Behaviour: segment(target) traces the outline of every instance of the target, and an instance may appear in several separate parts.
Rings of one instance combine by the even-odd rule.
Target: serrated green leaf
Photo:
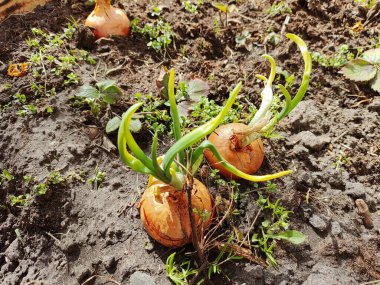
[[[276,239],[285,240],[294,244],[299,244],[305,241],[306,237],[304,234],[298,231],[294,230],[290,230],[283,232],[273,235],[269,235],[270,238]]]
[[[208,95],[210,88],[208,84],[204,81],[200,79],[196,78],[196,79],[189,80],[187,83],[187,91],[190,98],[190,99],[195,101],[199,101],[200,97],[202,96],[206,97]]]
[[[213,6],[219,10],[224,13],[228,13],[229,11],[229,6],[222,3],[215,2],[217,3],[212,3],[212,7]]]
[[[342,68],[341,73],[347,78],[351,80],[358,81],[368,81],[374,78],[376,74],[377,70],[375,66],[369,62],[365,60],[361,59],[356,59],[349,62]]]
[[[361,58],[371,63],[376,64],[380,64],[380,48],[376,48],[378,49],[371,49],[366,51],[362,54]]]
[[[78,95],[76,96],[80,97],[96,99],[100,98],[100,94],[98,90],[94,87],[87,85],[86,85],[82,87]]]
[[[130,130],[132,133],[136,133],[140,131],[142,127],[142,124],[140,120],[138,119],[132,119],[130,125]]]
[[[103,101],[109,104],[114,104],[122,95],[122,93],[120,89],[115,85],[111,85],[101,91],[103,95]]]
[[[380,93],[380,70],[378,70],[376,75],[372,81],[370,82],[371,86],[372,89]]]
[[[111,86],[115,86],[115,81],[113,80],[104,80],[102,81],[101,81],[97,83],[96,84],[97,88],[102,92],[106,89]]]
[[[121,121],[121,119],[120,118],[116,116],[117,117],[115,117],[108,121],[107,125],[106,126],[106,133],[110,133],[118,129],[120,125]]]

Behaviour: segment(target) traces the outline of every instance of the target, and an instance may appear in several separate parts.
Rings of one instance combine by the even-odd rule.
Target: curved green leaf
[[[198,142],[209,134],[217,128],[227,114],[231,108],[242,86],[241,81],[230,93],[230,95],[225,105],[221,111],[218,116],[213,119],[205,124],[195,129],[184,136],[171,147],[167,152],[164,158],[163,163],[163,167],[167,176],[169,176],[169,167],[178,153],[193,145]]]
[[[234,166],[229,163],[230,162],[225,161],[216,148],[209,140],[204,140],[198,147],[194,152],[192,159],[192,164],[199,160],[199,157],[203,157],[203,151],[206,149],[210,150],[218,160],[221,165],[229,171],[239,177],[249,181],[256,182],[261,182],[270,180],[278,178],[292,173],[292,171],[290,170],[279,172],[274,174],[266,175],[258,176],[260,175],[250,175],[241,171]]]

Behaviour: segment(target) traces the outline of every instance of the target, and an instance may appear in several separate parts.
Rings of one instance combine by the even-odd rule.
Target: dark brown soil
[[[9,63],[25,62],[31,54],[25,40],[32,35],[31,28],[39,28],[53,33],[61,32],[72,15],[81,25],[91,9],[78,0],[65,4],[55,1],[26,15],[15,15],[0,23],[0,127],[0,170],[8,169],[15,179],[0,185],[0,284],[82,284],[94,275],[86,284],[112,284],[104,275],[122,284],[171,284],[165,272],[165,260],[173,250],[162,247],[150,239],[140,223],[138,210],[135,206],[146,185],[147,177],[130,170],[121,163],[116,150],[112,148],[104,130],[107,118],[97,120],[88,115],[88,111],[69,106],[68,98],[78,93],[80,86],[106,78],[116,80],[123,90],[123,99],[111,109],[121,115],[134,100],[133,93],[156,93],[155,81],[163,64],[175,68],[177,76],[191,73],[209,82],[212,97],[219,102],[226,98],[231,85],[243,80],[243,90],[240,95],[258,106],[262,84],[254,78],[255,73],[268,74],[269,68],[260,55],[270,53],[282,69],[296,75],[295,91],[302,73],[301,57],[296,47],[283,36],[276,46],[265,40],[270,31],[280,35],[282,30],[293,33],[304,39],[311,51],[333,56],[341,45],[347,44],[356,55],[356,48],[374,46],[380,26],[378,17],[367,22],[367,10],[351,0],[316,1],[288,0],[292,12],[269,17],[266,11],[272,1],[244,1],[235,3],[239,11],[230,13],[228,27],[221,25],[219,36],[215,34],[214,19],[219,16],[208,0],[196,14],[186,13],[180,1],[165,1],[162,16],[172,24],[177,39],[165,52],[157,53],[146,46],[147,41],[136,33],[125,39],[112,38],[93,45],[89,52],[100,64],[84,64],[76,71],[82,80],[75,87],[62,87],[63,80],[55,78],[47,82],[49,88],[56,87],[57,94],[49,98],[35,98],[31,89],[32,75],[12,79],[5,74]],[[380,279],[380,96],[364,84],[357,84],[344,78],[337,67],[324,67],[314,61],[312,79],[306,98],[278,127],[284,138],[280,140],[265,140],[266,158],[260,174],[292,168],[294,173],[276,181],[278,190],[270,196],[281,199],[283,206],[292,211],[290,227],[307,235],[306,242],[298,246],[279,241],[274,254],[279,266],[278,270],[242,260],[225,264],[220,275],[212,277],[214,284],[357,284]],[[68,178],[64,184],[52,189],[48,194],[33,200],[29,206],[10,206],[9,196],[25,194],[29,186],[22,177],[30,175],[43,182],[53,170]],[[25,93],[32,104],[53,106],[53,113],[48,116],[40,114],[23,117],[16,115],[19,107],[10,103],[15,93]],[[256,194],[242,195],[236,208],[241,212],[234,223],[244,232],[257,214]],[[125,8],[130,18],[148,19],[154,5],[146,1],[115,1]],[[368,204],[374,226],[366,229],[354,203],[359,197]],[[85,181],[93,176],[97,165],[108,177],[97,191]],[[247,29],[251,35],[245,47],[237,47],[235,37]],[[351,159],[338,170],[334,165],[340,154]],[[358,34],[350,30],[359,21],[366,22],[363,31]],[[176,251],[183,259],[189,251],[195,259],[192,246]],[[150,133],[145,130],[139,136],[141,141],[150,141]],[[123,68],[106,76],[106,71],[123,63]],[[161,149],[169,147],[170,139],[162,136]],[[291,16],[289,23],[284,25],[287,14]],[[109,140],[116,142],[112,134]]]

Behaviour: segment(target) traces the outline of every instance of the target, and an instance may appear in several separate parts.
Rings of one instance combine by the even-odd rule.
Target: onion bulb
[[[175,190],[175,188],[158,180],[153,178],[144,193],[139,203],[141,219],[146,230],[151,237],[163,245],[169,247],[179,247],[192,242],[192,231],[188,209],[188,202],[186,190]],[[194,223],[198,232],[209,227],[212,219],[213,208],[213,204],[211,196],[206,187],[199,181],[194,179],[192,194],[192,209],[198,209],[193,213]],[[196,212],[209,213],[208,218],[205,222]]]
[[[264,158],[264,149],[263,144],[260,138],[258,138],[243,148],[241,142],[245,132],[249,131],[250,127],[241,123],[232,123],[230,124],[222,125],[211,134],[208,139],[218,150],[221,156],[228,162],[243,172],[250,174],[255,173],[260,167]],[[218,159],[215,157],[211,151],[206,149],[204,153],[205,157],[213,168],[217,168],[222,175],[230,179],[238,179],[240,178],[226,169],[220,164]]]
[[[87,26],[91,28],[96,38],[107,37],[111,35],[126,36],[129,34],[130,26],[130,22],[127,16],[124,11],[118,8],[111,6],[110,0],[96,0],[95,8],[87,18],[85,24]]]

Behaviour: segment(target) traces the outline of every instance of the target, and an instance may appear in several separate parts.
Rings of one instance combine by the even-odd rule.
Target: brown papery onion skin
[[[92,29],[94,34],[97,39],[103,37],[108,37],[112,35],[123,36],[128,36],[130,29],[130,22],[127,16],[124,11],[118,8],[111,6],[110,0],[97,0],[96,3],[95,8],[87,18],[85,24]]]
[[[163,245],[169,247],[179,247],[192,242],[192,232],[188,209],[188,202],[186,190],[176,190],[171,186],[166,184],[154,178],[145,191],[141,199],[139,206],[141,219],[146,230],[151,237]],[[207,188],[199,181],[194,179],[192,194],[192,207],[202,211],[206,210],[211,214],[209,219],[204,224],[201,217],[194,213],[193,214],[196,229],[200,234],[203,225],[203,230],[207,229],[210,225],[213,213],[213,200]]]
[[[222,125],[211,134],[208,139],[216,148],[223,158],[238,169],[248,174],[253,174],[260,168],[264,158],[264,149],[263,144],[260,138],[257,139],[245,147],[240,148],[236,146],[236,141],[242,138],[241,132],[242,133],[249,131],[249,127],[247,125],[240,123],[232,123],[230,124]],[[217,168],[223,176],[230,179],[240,179],[238,177],[223,167],[212,153],[212,152],[206,149],[204,152],[205,157],[213,168]]]

